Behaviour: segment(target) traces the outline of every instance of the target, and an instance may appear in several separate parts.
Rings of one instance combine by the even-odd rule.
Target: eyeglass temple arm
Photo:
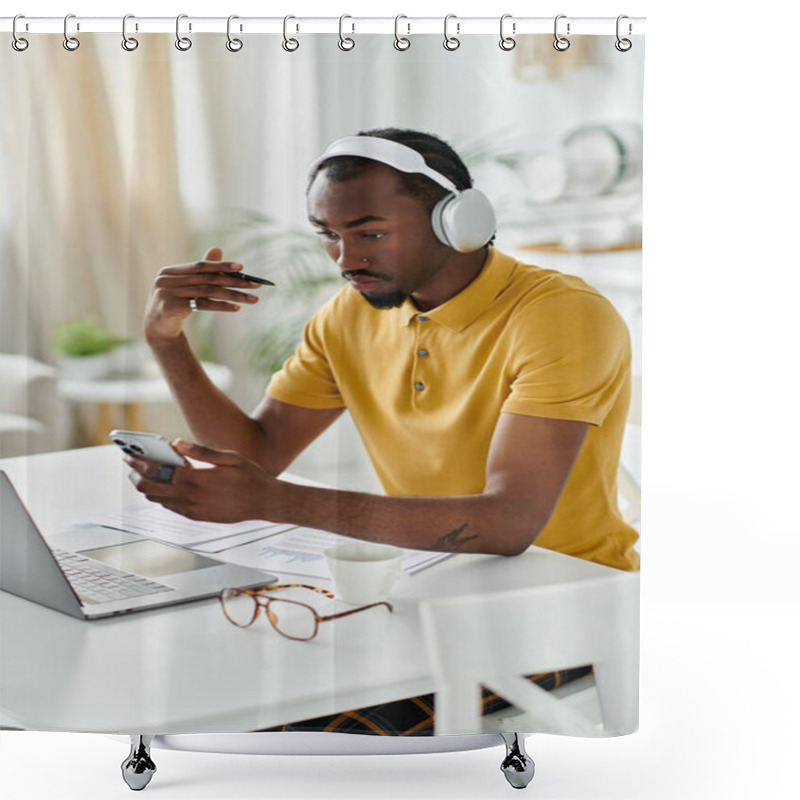
[[[335,595],[331,592],[322,588],[301,584],[281,584],[279,585],[272,585],[248,589],[237,590],[242,593],[251,595],[252,596],[260,596],[262,592],[278,589],[299,588],[304,588],[319,593],[323,594],[333,599]]]
[[[383,601],[368,605],[331,615],[323,616],[318,617],[318,621],[327,621],[336,619],[378,606],[386,606],[390,612],[393,612],[393,607],[390,603]]]

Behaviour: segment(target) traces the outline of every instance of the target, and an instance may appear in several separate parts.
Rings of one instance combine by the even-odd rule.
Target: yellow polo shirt
[[[409,299],[398,309],[376,310],[348,285],[320,308],[307,323],[301,344],[268,385],[267,394],[283,402],[309,408],[348,408],[386,493],[397,496],[452,496],[481,493],[484,489],[487,454],[500,412],[590,422],[588,433],[554,513],[534,544],[629,571],[638,568],[637,532],[621,520],[617,504],[617,467],[630,395],[630,342],[627,327],[610,302],[579,278],[521,263],[492,248],[480,274],[461,292],[437,308],[421,313]]]

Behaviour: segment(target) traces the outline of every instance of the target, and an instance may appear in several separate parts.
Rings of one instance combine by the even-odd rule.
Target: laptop
[[[139,535],[94,525],[69,529],[53,536],[46,542],[5,472],[0,469],[0,589],[74,617],[89,620],[177,604],[214,596],[226,587],[247,588],[270,585],[277,582],[276,576],[257,569],[232,564]]]

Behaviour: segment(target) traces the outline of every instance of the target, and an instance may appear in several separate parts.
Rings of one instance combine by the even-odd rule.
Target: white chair
[[[618,470],[618,487],[620,499],[622,500],[621,507],[622,518],[629,525],[636,526],[640,522],[641,512],[641,490],[639,482],[633,472],[621,460]],[[641,393],[642,389],[641,376],[634,376],[632,380],[631,401],[627,419],[628,429],[641,429]],[[634,445],[638,447],[638,439],[633,439]]]
[[[54,448],[53,444],[58,410],[56,391],[57,371],[51,367],[25,355],[0,354],[0,456],[8,457],[41,452]]]
[[[593,737],[629,734],[638,729],[639,574],[609,570],[609,577],[491,594],[479,594],[428,601],[421,606],[422,625],[434,679],[436,735],[503,733],[513,764],[504,771],[511,784],[521,789],[533,776],[533,766],[524,750],[522,733],[542,732]],[[549,693],[523,676],[592,664],[593,674]],[[512,708],[481,717],[481,688],[483,684],[512,704]]]

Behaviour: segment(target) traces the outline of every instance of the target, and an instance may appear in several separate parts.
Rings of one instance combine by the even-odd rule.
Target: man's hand
[[[242,304],[251,305],[259,301],[257,296],[229,287],[259,288],[260,284],[240,279],[231,274],[243,269],[241,264],[222,260],[222,249],[214,247],[207,251],[203,260],[193,263],[163,267],[159,272],[146,308],[144,325],[146,338],[152,344],[164,339],[173,339],[179,336],[183,328],[183,322],[192,312],[189,301],[194,299],[199,310],[237,312]]]
[[[175,450],[185,457],[213,465],[209,467],[196,467],[191,465],[176,468],[171,483],[157,480],[158,464],[126,455],[124,460],[133,470],[129,476],[134,486],[150,500],[190,519],[226,523],[255,519],[267,519],[266,512],[271,507],[270,498],[274,497],[279,482],[269,476],[256,464],[231,451],[217,450],[178,439],[172,443]]]

